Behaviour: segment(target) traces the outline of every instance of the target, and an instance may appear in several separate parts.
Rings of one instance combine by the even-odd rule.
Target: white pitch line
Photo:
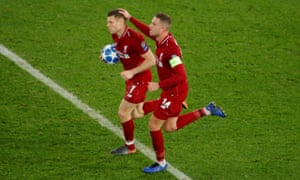
[[[51,79],[46,76],[32,66],[25,60],[20,57],[16,54],[5,47],[4,45],[0,44],[0,51],[2,55],[6,57],[17,65],[22,69],[26,71],[34,77],[70,102],[76,107],[81,110],[92,118],[96,120],[99,124],[115,133],[118,136],[123,139],[123,134],[122,130],[118,127],[114,125],[106,118],[88,105],[84,103],[77,97],[59,85]],[[137,140],[136,141],[137,149],[150,159],[155,161],[155,157],[153,151],[143,144]],[[192,179],[169,163],[168,164],[167,172],[168,171],[177,178],[183,180],[189,180]]]

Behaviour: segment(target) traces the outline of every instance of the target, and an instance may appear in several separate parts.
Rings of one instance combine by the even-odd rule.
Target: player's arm
[[[132,69],[133,73],[136,74],[137,74],[151,68],[154,64],[155,66],[155,58],[151,50],[149,49],[147,52],[142,55],[141,56],[145,59],[144,62],[135,68]]]
[[[170,87],[175,86],[175,85],[187,80],[187,77],[186,72],[184,66],[180,57],[176,56],[174,56],[169,62],[171,67],[173,68],[174,72],[175,73],[172,73],[168,79],[164,80],[159,82],[159,87],[163,89],[169,88]]]
[[[154,64],[155,66],[155,58],[151,50],[149,48],[148,51],[145,53],[141,55],[144,59],[143,63],[142,63],[138,66],[132,69],[125,71],[121,72],[121,77],[126,80],[130,79],[135,75],[144,71],[151,68]]]
[[[135,26],[144,34],[150,38],[153,39],[152,35],[151,37],[150,35],[150,31],[149,26],[145,24],[133,17],[132,17],[129,19],[131,23]]]
[[[135,26],[144,34],[153,39],[152,35],[151,37],[150,35],[150,31],[149,26],[143,23],[132,16],[127,10],[120,8],[119,9],[120,10],[119,12],[124,15],[125,18],[129,20],[130,20],[131,23]]]

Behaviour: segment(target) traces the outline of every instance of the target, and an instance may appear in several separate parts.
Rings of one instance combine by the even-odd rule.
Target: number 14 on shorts
[[[164,98],[163,101],[160,106],[162,109],[168,109],[170,107],[171,103],[171,102],[166,99],[168,98]]]

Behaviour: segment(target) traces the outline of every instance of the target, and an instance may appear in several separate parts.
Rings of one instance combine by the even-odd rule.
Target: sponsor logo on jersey
[[[124,53],[119,51],[117,51],[118,56],[122,59],[130,59],[130,58],[129,54]]]
[[[130,57],[128,53],[127,54],[128,46],[129,45],[125,45],[124,47],[123,45],[123,52],[119,51],[117,51],[118,56],[122,59],[130,59]]]

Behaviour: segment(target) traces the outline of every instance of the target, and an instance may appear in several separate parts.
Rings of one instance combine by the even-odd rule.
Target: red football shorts
[[[188,88],[180,88],[182,89],[176,88],[176,89],[169,91],[164,91],[161,93],[159,101],[158,106],[154,111],[154,116],[162,120],[166,120],[171,117],[178,117],[182,110],[182,103],[186,98],[188,94]]]
[[[124,99],[129,102],[132,103],[136,104],[140,103],[144,101],[146,97],[147,89],[148,84],[152,79],[151,71],[148,70],[143,73],[141,73],[137,75],[132,79],[126,81],[126,89]]]

